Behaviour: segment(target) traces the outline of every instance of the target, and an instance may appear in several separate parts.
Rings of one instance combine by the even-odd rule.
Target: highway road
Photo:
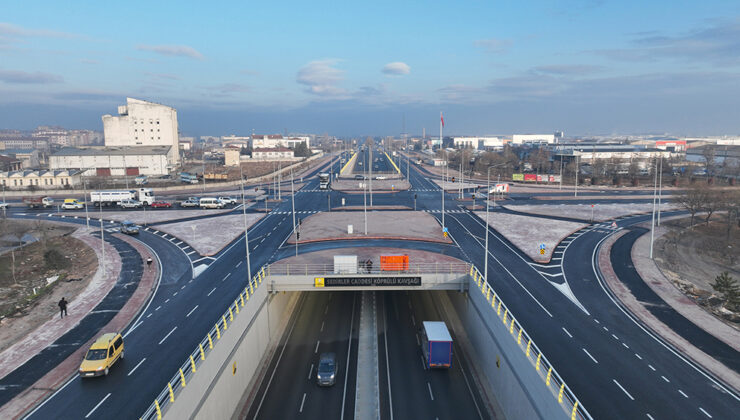
[[[650,331],[611,299],[592,260],[596,249],[613,231],[603,226],[587,228],[562,243],[552,264],[536,265],[496,232],[485,228],[481,219],[461,208],[452,193],[445,196],[445,221],[455,242],[447,251],[475,264],[481,272],[488,257],[489,281],[594,418],[734,418],[740,410],[740,401],[737,396]],[[112,370],[109,377],[91,381],[72,380],[34,413],[31,418],[52,418],[59,412],[73,418],[98,417],[136,417],[140,415],[245,284],[246,272],[244,241],[238,238],[211,263],[207,270],[193,280],[188,272],[172,276],[169,270],[183,270],[183,251],[166,239],[146,231],[139,238],[161,254],[166,275],[148,307],[126,336],[126,359]],[[310,347],[315,345],[345,355],[353,353],[349,332],[354,328],[351,305],[356,305],[354,293],[310,293],[301,303],[302,314],[291,321],[295,327],[281,342],[285,360],[272,359],[275,375],[260,409],[254,412],[259,417],[296,417],[302,405],[307,414],[352,412],[343,388],[317,389],[308,377],[315,355]],[[415,415],[443,418],[463,412],[458,418],[477,418],[479,397],[466,391],[467,379],[453,368],[447,375],[422,370],[414,341],[414,323],[421,317],[436,316],[422,297],[397,293],[379,293],[383,316],[403,321],[389,323],[380,338],[380,348],[388,347],[390,357],[381,356],[381,366],[386,368],[381,396],[383,412],[402,418]],[[291,232],[290,200],[285,200],[249,231],[253,273],[265,263],[294,254],[294,249],[283,244]],[[412,205],[416,194],[418,207],[441,219],[442,193],[427,175],[412,163],[410,177],[413,190],[374,196],[374,205]],[[344,196],[348,205],[362,204],[362,195],[348,195],[333,191],[319,192],[316,177],[311,177],[296,198],[296,211],[307,212],[327,209],[326,193],[335,204]],[[645,216],[620,219],[619,228],[632,230],[634,224],[645,220]],[[429,246],[419,243],[395,244],[420,249]],[[489,254],[484,256],[484,235],[489,235]],[[622,252],[615,261],[626,265],[630,263]],[[313,245],[299,247],[299,252],[309,252],[317,247]],[[419,386],[427,382],[428,392],[419,394]],[[370,246],[370,242],[348,244],[348,246]],[[505,217],[505,213],[494,210],[493,217]],[[442,399],[439,395],[455,395],[455,399]],[[351,382],[351,369],[343,376]],[[325,316],[315,308],[326,308]],[[341,405],[340,389],[345,401]],[[459,367],[469,362],[460,360]]]

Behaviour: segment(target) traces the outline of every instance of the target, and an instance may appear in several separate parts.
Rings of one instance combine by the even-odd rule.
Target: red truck
[[[23,197],[23,203],[30,208],[48,208],[54,206],[54,201],[51,197],[43,196],[29,196],[27,197]]]

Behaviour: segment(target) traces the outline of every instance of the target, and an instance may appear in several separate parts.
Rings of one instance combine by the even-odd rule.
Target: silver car
[[[317,384],[320,386],[332,386],[336,383],[337,369],[336,354],[332,352],[328,353],[323,353],[320,355],[317,373]]]
[[[140,202],[141,201],[128,199],[129,200],[122,200],[119,204],[121,208],[138,208],[142,207],[142,203]]]

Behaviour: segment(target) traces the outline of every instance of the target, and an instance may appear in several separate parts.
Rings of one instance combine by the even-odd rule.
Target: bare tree
[[[706,145],[702,151],[702,155],[705,160],[705,168],[708,176],[712,174],[712,170],[714,166],[715,154],[715,147],[711,145]]]
[[[678,204],[690,213],[691,217],[690,227],[693,227],[696,213],[702,210],[707,198],[707,193],[706,189],[695,185],[691,185],[684,192],[676,197]]]

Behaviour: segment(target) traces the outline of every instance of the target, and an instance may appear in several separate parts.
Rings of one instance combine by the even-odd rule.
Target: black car
[[[320,355],[317,373],[317,384],[320,386],[331,386],[336,383],[337,370],[336,353],[323,353]]]

